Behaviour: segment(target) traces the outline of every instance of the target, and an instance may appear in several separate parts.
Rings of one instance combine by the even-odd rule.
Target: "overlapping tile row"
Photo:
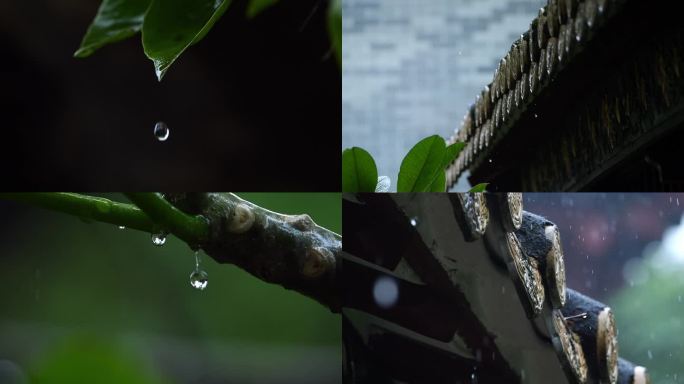
[[[624,4],[628,0],[549,0],[546,6],[540,9],[538,17],[532,21],[529,30],[522,34],[518,40],[513,43],[510,50],[501,60],[490,84],[486,86],[464,117],[460,126],[447,142],[467,142],[466,146],[460,155],[448,169],[446,182],[450,186],[454,184],[463,171],[488,160],[488,156],[498,141],[513,127],[519,130],[515,125],[522,112],[535,102],[539,95],[598,32],[602,27]]]

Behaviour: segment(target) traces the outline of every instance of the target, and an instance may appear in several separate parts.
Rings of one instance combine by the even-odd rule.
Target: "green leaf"
[[[397,192],[424,192],[429,190],[439,172],[444,172],[444,162],[446,151],[446,142],[439,136],[435,135],[423,139],[412,148],[403,160],[400,169],[397,182]]]
[[[490,184],[488,183],[481,183],[472,187],[469,191],[470,192],[485,192],[487,187]]]
[[[74,54],[75,57],[83,58],[89,56],[102,46],[130,37],[140,31],[142,27],[145,14],[152,0],[104,0],[101,4],[95,17],[88,29],[83,39],[79,48]]]
[[[440,172],[439,172],[437,176],[433,182],[430,186],[428,190],[428,192],[445,192],[446,190],[446,172],[442,171]]]
[[[342,188],[343,192],[374,192],[378,179],[377,168],[374,160],[368,152],[361,148],[357,147],[344,150],[342,156]]]
[[[250,0],[250,1],[247,7],[247,17],[252,18],[257,16],[264,11],[277,3],[280,0]]]
[[[466,143],[458,142],[447,147],[442,168],[445,169],[453,162],[465,146]]]
[[[328,22],[328,28],[332,47],[337,58],[340,69],[342,66],[342,0],[333,0],[330,4]]]
[[[157,76],[160,81],[168,69],[183,52],[191,45],[201,40],[223,14],[232,0],[153,0],[145,17],[142,29],[142,39],[145,53],[154,63]]]

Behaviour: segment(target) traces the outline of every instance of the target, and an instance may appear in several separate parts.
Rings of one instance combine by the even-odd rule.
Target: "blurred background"
[[[620,356],[647,368],[654,383],[667,384],[684,382],[684,277],[684,194],[668,194],[650,193],[646,194],[546,193],[525,193],[523,209],[546,217],[559,227],[564,251],[568,287],[590,296],[607,304],[613,309],[617,323]]]
[[[75,217],[0,200],[0,279],[3,283],[0,295],[0,384],[37,383],[341,383],[341,333],[340,318],[311,299],[278,286],[267,284],[231,265],[219,265],[207,256],[202,257],[202,266],[210,278],[204,291],[194,290],[188,282],[195,265],[194,254],[183,242],[171,236],[161,248],[153,245],[149,234],[95,222],[85,223]],[[308,213],[319,224],[339,233],[341,229],[340,194],[244,193],[241,197],[272,210],[291,214]],[[122,195],[105,195],[119,201],[126,201]]]
[[[3,139],[0,143],[0,160],[6,185],[23,190],[189,190],[314,191],[340,191],[340,69],[332,52],[327,29],[327,0],[282,0],[252,20],[245,17],[247,0],[235,0],[203,40],[189,48],[171,68],[161,83],[156,78],[153,65],[143,52],[140,35],[105,47],[84,60],[73,57],[101,1],[83,0],[45,0],[37,2],[0,0],[0,89],[0,111],[2,115]],[[164,121],[171,130],[166,142],[157,141],[152,131],[157,121]],[[298,172],[304,163],[310,172]]]
[[[496,67],[511,45],[527,28],[546,1],[542,0],[343,0],[343,70],[342,93],[343,148],[359,146],[368,150],[376,160],[379,174],[390,176],[394,191],[401,161],[411,147],[424,137],[435,134],[448,138],[460,125],[462,118],[483,88],[491,81]],[[453,189],[468,190],[467,173]]]

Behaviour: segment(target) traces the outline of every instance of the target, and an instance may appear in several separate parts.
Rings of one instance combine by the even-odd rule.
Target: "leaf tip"
[[[168,66],[165,67],[157,62],[156,60],[155,63],[155,73],[159,83],[160,82],[161,82],[166,73],[168,69]]]
[[[91,48],[87,47],[82,47],[80,48],[74,52],[73,57],[76,58],[85,58],[91,55],[95,51]]]
[[[470,192],[480,193],[481,192],[486,192],[487,186],[488,188],[489,183],[481,183],[472,187],[469,191]]]

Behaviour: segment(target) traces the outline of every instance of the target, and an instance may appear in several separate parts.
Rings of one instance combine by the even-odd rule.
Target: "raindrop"
[[[152,243],[157,246],[163,246],[166,240],[166,235],[167,234],[162,231],[158,233],[154,233],[151,235],[152,241]]]
[[[126,229],[126,227],[122,225],[117,227],[121,230]]]
[[[677,196],[676,203],[678,207],[679,205],[679,199]]]
[[[583,35],[585,22],[584,17],[584,8],[580,7],[575,18],[575,23],[574,27],[575,33],[575,37],[577,42],[581,42],[583,39]]]
[[[160,141],[165,141],[168,139],[170,131],[168,127],[165,123],[160,121],[155,124],[154,130],[154,134],[156,138]]]
[[[416,227],[418,225],[418,221],[416,217],[414,217],[410,219],[410,224],[414,227]]]
[[[586,22],[588,27],[592,27],[594,25],[595,21],[597,8],[596,3],[594,0],[586,0],[584,6],[585,4],[585,10]]]
[[[682,300],[682,295],[679,295],[678,298],[678,302],[680,302],[681,304]]]
[[[208,274],[199,268],[200,260],[199,251],[195,251],[195,262],[196,262],[194,271],[190,274],[190,283],[193,288],[201,290],[205,289],[208,283]]]
[[[208,274],[204,271],[198,270],[196,270],[191,273],[190,278],[190,282],[191,286],[195,288],[200,290],[204,290],[206,287],[208,283]]]
[[[489,159],[488,162],[491,163],[492,163],[492,159]]]
[[[652,361],[653,357],[652,352],[649,348],[648,352],[648,356],[650,360],[651,359]]]
[[[378,306],[384,309],[388,309],[395,305],[398,299],[399,293],[397,282],[393,278],[385,276],[380,276],[376,281],[373,288],[373,296],[375,301]]]
[[[534,116],[536,118],[538,118],[538,114],[535,113]]]
[[[598,10],[601,14],[602,13],[605,11],[607,0],[598,0],[597,5]]]
[[[564,317],[564,321],[565,320],[571,319],[578,318],[586,319],[588,316],[586,312],[584,312],[579,314],[566,317]]]

